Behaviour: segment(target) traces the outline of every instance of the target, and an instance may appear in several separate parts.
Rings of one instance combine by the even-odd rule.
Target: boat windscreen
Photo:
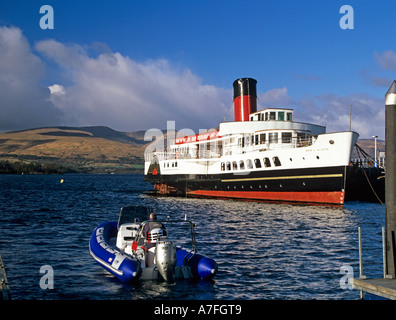
[[[153,208],[148,206],[138,205],[134,206],[130,205],[132,206],[125,206],[121,208],[120,214],[119,216],[117,228],[121,225],[125,223],[142,222],[146,220],[149,220],[150,213],[155,212]]]

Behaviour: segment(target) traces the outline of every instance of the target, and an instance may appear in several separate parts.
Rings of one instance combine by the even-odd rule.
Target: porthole
[[[317,159],[319,159],[319,156],[316,156]]]

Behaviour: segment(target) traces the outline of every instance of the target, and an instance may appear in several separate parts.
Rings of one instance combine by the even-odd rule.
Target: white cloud
[[[384,139],[385,108],[383,99],[375,98],[365,93],[353,94],[341,97],[333,94],[325,94],[312,97],[306,97],[298,102],[298,113],[297,117],[304,122],[311,122],[327,126],[327,132],[348,131],[351,118],[351,128],[360,134],[360,138],[369,138],[373,135],[378,135],[380,139]],[[300,115],[301,111],[305,115],[305,119]],[[352,104],[352,117],[350,117],[351,106]]]
[[[258,95],[259,104],[264,106],[267,107],[289,107],[294,104],[292,97],[289,96],[287,87],[282,87],[284,88],[277,88],[271,89],[263,93]]]
[[[0,27],[0,130],[9,130],[26,128],[59,123],[60,117],[59,113],[48,100],[49,96],[49,90],[39,84],[45,74],[45,64],[32,51],[28,42],[19,28]]]
[[[379,63],[384,69],[396,71],[396,54],[394,51],[390,50],[387,50],[382,53],[375,52],[375,55],[376,59]]]
[[[56,96],[61,96],[65,94],[66,93],[64,88],[63,86],[58,84],[54,84],[54,85],[48,87],[50,91],[51,95]]]
[[[313,96],[308,95],[299,100],[295,100],[288,94],[288,90],[285,86],[284,88],[271,89],[264,93],[259,95],[260,106],[265,107],[276,106],[296,109],[294,115],[296,121],[325,125],[328,132],[348,131],[351,119],[351,126],[352,130],[358,132],[361,138],[369,138],[373,135],[378,135],[382,140],[384,137],[385,109],[383,99],[375,98],[365,93],[359,94],[352,94],[345,96],[338,96],[334,94],[325,94]],[[350,115],[351,103],[352,105],[352,118]]]
[[[65,45],[53,40],[38,42],[35,47],[40,53],[57,62],[73,84],[67,87],[62,87],[62,95],[50,100],[67,114],[70,121],[77,121],[81,125],[93,125],[104,124],[119,130],[129,131],[153,127],[164,128],[167,120],[175,120],[178,128],[189,127],[195,130],[216,126],[222,119],[228,108],[226,101],[232,99],[232,91],[203,84],[202,80],[188,70],[180,70],[172,66],[169,61],[162,59],[138,63],[126,56],[116,53],[103,53],[96,57],[90,57],[82,47],[75,45]]]

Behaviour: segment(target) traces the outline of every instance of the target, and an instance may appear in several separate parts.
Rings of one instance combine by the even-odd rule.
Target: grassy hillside
[[[0,134],[0,160],[7,161],[10,163],[18,162],[27,163],[37,163],[48,166],[49,164],[62,167],[67,171],[107,173],[143,172],[145,142],[143,140],[144,135],[140,132],[134,133],[124,133],[113,130],[107,127],[83,127],[79,128],[69,127],[52,127],[50,128],[42,128],[4,133]]]

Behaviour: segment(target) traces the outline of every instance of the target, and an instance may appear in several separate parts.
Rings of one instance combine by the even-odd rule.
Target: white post
[[[375,140],[375,156],[374,154],[375,161],[374,166],[377,167],[377,140],[378,136],[372,136]]]

